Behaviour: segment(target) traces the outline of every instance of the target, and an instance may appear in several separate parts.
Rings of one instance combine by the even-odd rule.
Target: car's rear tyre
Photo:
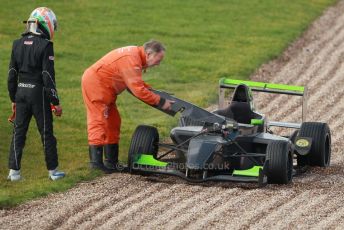
[[[268,174],[267,172],[268,183],[273,184],[287,184],[292,181],[293,161],[290,144],[286,141],[281,141],[273,141],[268,144],[267,149],[266,156],[266,160],[268,160]]]
[[[143,125],[139,125],[134,132],[131,141],[128,154],[128,164],[129,170],[130,172],[134,172],[133,164],[134,160],[135,154],[151,154],[156,158],[158,151],[159,136],[158,131],[155,127]]]
[[[308,137],[312,138],[312,144],[310,152],[305,156],[300,156],[300,161],[298,158],[298,163],[307,165],[308,164],[312,166],[328,167],[330,165],[331,151],[331,135],[329,127],[326,123],[314,122],[303,122],[299,132],[299,136],[304,137]]]

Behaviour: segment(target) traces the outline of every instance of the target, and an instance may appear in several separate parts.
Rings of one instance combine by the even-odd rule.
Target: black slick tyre
[[[159,136],[158,131],[155,127],[143,125],[139,125],[133,134],[130,145],[128,155],[128,162],[129,172],[134,172],[133,165],[135,154],[151,154],[156,158],[158,151]]]
[[[278,140],[279,141],[273,141],[268,144],[266,154],[266,160],[268,160],[268,176],[267,174],[269,184],[287,184],[292,181],[293,161],[290,144],[286,141],[282,141]]]
[[[302,163],[306,162],[308,164],[312,166],[328,167],[330,165],[331,153],[331,135],[329,127],[326,123],[314,122],[304,122],[301,126],[299,136],[304,137],[308,137],[312,138],[312,144],[310,152],[306,156],[300,157]]]

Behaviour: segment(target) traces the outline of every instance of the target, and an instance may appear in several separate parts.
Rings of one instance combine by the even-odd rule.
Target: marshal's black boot
[[[119,170],[118,165],[118,148],[119,150],[118,144],[108,144],[104,146],[104,154],[105,158],[104,163],[105,167],[118,171]]]
[[[93,145],[89,145],[89,150],[90,164],[90,168],[95,169],[97,169],[101,170],[106,173],[111,173],[115,170],[105,167],[103,161],[103,146]]]

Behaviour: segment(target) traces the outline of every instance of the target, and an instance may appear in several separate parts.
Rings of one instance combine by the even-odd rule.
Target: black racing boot
[[[110,169],[104,166],[103,159],[103,146],[91,145],[89,145],[89,150],[90,164],[90,168],[94,169],[98,169],[103,171],[105,173],[111,173],[115,171],[112,169]]]
[[[118,144],[108,144],[104,146],[104,155],[105,157],[104,164],[107,168],[112,169],[118,171],[120,171],[120,167],[118,167],[118,148],[119,150]]]

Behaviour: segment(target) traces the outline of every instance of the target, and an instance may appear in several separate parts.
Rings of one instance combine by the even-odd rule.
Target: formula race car
[[[310,166],[326,167],[330,165],[331,149],[331,135],[329,127],[326,123],[316,122],[305,122],[306,106],[306,91],[305,87],[228,79],[221,79],[219,85],[220,105],[218,110],[210,112],[162,91],[152,90],[164,98],[175,101],[170,111],[162,111],[172,116],[179,112],[181,113],[178,127],[173,128],[170,133],[171,143],[160,143],[158,131],[155,127],[143,125],[137,127],[132,137],[128,155],[128,165],[130,173],[146,174],[155,173],[172,175],[177,176],[192,182],[219,181],[257,182],[261,186],[268,184],[288,184],[297,173],[302,172]],[[302,96],[302,123],[295,123],[270,121],[263,115],[254,110],[253,97],[251,91]],[[291,135],[283,136],[274,134],[271,130],[271,126],[290,128],[295,130]],[[228,106],[224,107],[224,97],[226,89],[234,89],[232,99]]]

